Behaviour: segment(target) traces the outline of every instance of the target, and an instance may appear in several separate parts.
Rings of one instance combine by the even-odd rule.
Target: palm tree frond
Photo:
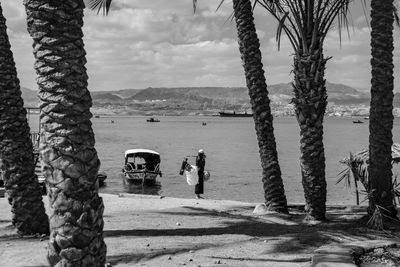
[[[99,14],[102,10],[103,15],[107,15],[110,9],[110,8],[112,1],[113,0],[85,0],[85,4],[92,10],[97,10],[97,14]],[[197,0],[192,0],[195,1]]]
[[[278,44],[278,50],[280,50],[281,37],[282,29],[283,31],[285,21],[289,14],[288,11],[282,18],[279,22],[278,25],[278,27],[276,35],[276,40]]]
[[[221,7],[224,2],[224,0],[221,0],[221,1],[216,10],[217,11],[218,11],[220,7]]]
[[[398,11],[400,9],[398,8],[399,2],[395,2],[394,7],[394,15],[395,21],[398,27],[399,26],[400,28],[400,19]]]
[[[336,182],[336,184],[341,183],[339,182],[345,181],[346,186],[349,187],[351,186],[351,181],[352,173],[351,168],[346,168],[348,169],[344,169],[339,175],[339,179]]]
[[[197,2],[197,0],[193,0],[193,6],[194,14],[196,12]]]
[[[383,230],[384,228],[382,214],[379,207],[376,205],[375,209],[372,215],[367,223],[369,226],[374,228],[378,230]]]
[[[349,37],[349,25],[351,25],[351,19],[349,9],[349,3],[353,0],[323,0],[315,1],[293,0],[256,0],[256,3],[263,7],[276,18],[279,24],[277,34],[277,40],[281,40],[279,36],[283,31],[290,37],[292,44],[294,39],[301,45],[302,49],[315,48],[320,45],[323,41],[336,18],[338,22],[340,38],[341,40],[341,33],[340,29],[345,28]],[[283,21],[285,25],[281,25]],[[309,37],[311,33],[312,38]],[[310,42],[306,40],[313,40]]]

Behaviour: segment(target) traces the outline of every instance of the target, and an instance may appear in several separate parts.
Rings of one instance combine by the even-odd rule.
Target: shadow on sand
[[[285,254],[287,258],[274,259],[269,257],[256,259],[235,257],[226,257],[225,259],[237,261],[284,262],[310,262],[310,254],[318,247],[326,244],[350,242],[364,240],[393,238],[392,234],[377,231],[367,228],[364,223],[360,223],[360,219],[365,213],[365,209],[349,211],[342,209],[331,209],[328,213],[328,221],[313,225],[304,222],[305,216],[298,208],[291,209],[291,215],[281,215],[277,214],[261,216],[252,215],[250,210],[245,210],[241,207],[222,212],[213,210],[193,207],[184,207],[156,213],[160,216],[160,221],[167,217],[187,216],[191,220],[202,220],[202,217],[213,218],[217,225],[201,227],[193,227],[168,229],[141,229],[109,230],[104,232],[104,236],[108,238],[119,237],[190,237],[219,236],[223,238],[230,236],[244,236],[248,237],[242,242],[247,242],[255,239],[273,243],[262,253],[266,256],[272,253]],[[182,254],[192,250],[196,251],[203,249],[237,245],[237,241],[221,242],[186,244],[185,248],[180,247],[154,250],[145,253],[116,255],[106,258],[113,264],[120,262],[133,263],[141,262],[161,256]],[[399,227],[393,231],[400,231]],[[220,259],[225,257],[214,257]],[[225,240],[233,240],[228,238]]]

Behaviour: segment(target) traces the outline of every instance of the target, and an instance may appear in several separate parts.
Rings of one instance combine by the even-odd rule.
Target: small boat
[[[98,172],[97,177],[99,184],[100,188],[101,187],[105,185],[105,181],[107,178],[107,174],[104,172]]]
[[[125,164],[122,170],[125,178],[128,182],[137,183],[148,184],[150,185],[155,184],[157,176],[163,177],[160,168],[160,154],[155,151],[147,149],[130,149],[125,151]]]
[[[360,124],[364,123],[364,122],[360,120],[353,121],[354,124]]]
[[[245,112],[246,113],[237,113],[234,111],[233,113],[227,112],[219,112],[219,116],[222,117],[252,117],[253,115],[253,114]]]
[[[100,118],[100,116],[98,115],[93,116],[96,118]]]
[[[149,119],[147,119],[147,122],[159,122],[161,121],[152,117]]]

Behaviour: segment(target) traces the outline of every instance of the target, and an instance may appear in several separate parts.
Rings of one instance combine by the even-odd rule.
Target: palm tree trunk
[[[38,76],[39,95],[41,102],[40,122],[42,127],[41,144],[41,152],[44,174],[49,186],[49,199],[52,210],[50,218],[50,237],[48,249],[48,260],[51,266],[104,266],[106,253],[106,246],[103,239],[103,214],[104,208],[102,198],[99,197],[97,175],[100,163],[94,146],[95,140],[90,120],[92,116],[90,109],[92,102],[87,86],[87,74],[85,66],[86,60],[82,33],[84,4],[82,0],[24,0],[27,14],[28,30],[34,41],[35,68]]]
[[[370,204],[369,213],[372,214],[376,206],[381,207],[381,212],[390,216],[395,217],[397,212],[395,208],[392,187],[392,162],[391,147],[393,143],[392,137],[393,121],[394,117],[392,112],[393,108],[393,41],[394,5],[393,0],[371,0],[371,45],[372,57],[371,61],[372,71],[372,80],[369,128],[370,132],[369,141],[369,168],[368,166],[369,180]]]
[[[327,94],[325,84],[324,75],[326,60],[323,56],[322,46],[309,52],[298,50],[294,57],[294,70],[295,80],[294,85],[295,98],[291,100],[294,103],[296,115],[300,128],[300,161],[303,185],[305,197],[305,210],[309,220],[325,220],[326,204],[325,156],[324,156],[323,133],[323,121],[327,103]]]
[[[49,228],[48,218],[45,212],[44,205],[42,201],[41,189],[34,171],[34,162],[32,142],[30,138],[30,129],[28,124],[26,111],[23,106],[20,87],[12,52],[7,33],[6,22],[2,12],[2,8],[0,3],[0,91],[1,95],[0,100],[0,167],[5,184],[5,188],[8,196],[8,200],[12,207],[12,223],[17,229],[18,233],[23,235],[34,234],[49,234]]]
[[[265,197],[265,203],[268,209],[284,213],[288,213],[287,203],[277,154],[273,125],[273,117],[271,113],[270,104],[261,58],[261,52],[259,48],[259,42],[253,20],[252,8],[250,0],[234,0],[233,5],[238,35],[239,47],[245,73],[247,86],[249,91],[253,115],[258,142],[262,168],[263,170],[263,182]]]

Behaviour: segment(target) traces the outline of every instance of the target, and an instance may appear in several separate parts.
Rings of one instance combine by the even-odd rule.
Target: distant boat
[[[160,120],[156,119],[152,117],[153,118],[147,119],[147,122],[160,122]]]
[[[354,124],[359,124],[364,123],[364,122],[360,120],[353,121]]]
[[[232,112],[234,113],[228,112],[219,112],[220,117],[252,117],[253,115],[253,114],[245,112],[246,113],[240,113]]]
[[[93,116],[96,118],[100,118],[100,116],[98,115]]]

